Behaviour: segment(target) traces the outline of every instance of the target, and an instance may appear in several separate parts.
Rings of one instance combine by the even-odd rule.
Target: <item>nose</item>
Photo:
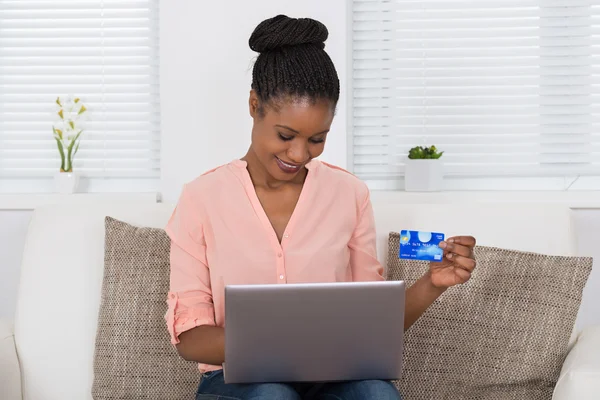
[[[308,149],[308,145],[302,140],[294,140],[288,149],[287,155],[292,163],[298,164],[302,164],[310,159],[310,154]]]

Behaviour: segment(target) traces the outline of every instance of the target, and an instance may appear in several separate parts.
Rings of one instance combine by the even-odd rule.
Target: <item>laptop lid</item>
[[[225,358],[224,371],[226,383],[275,382],[316,382],[373,379],[396,379],[400,377],[402,361],[405,295],[405,283],[401,281],[382,281],[377,282],[320,283],[255,285],[230,285],[225,287]]]

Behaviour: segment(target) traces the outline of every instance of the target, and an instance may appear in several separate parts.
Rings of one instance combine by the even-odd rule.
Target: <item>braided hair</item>
[[[261,103],[259,113],[264,115],[263,105],[268,105],[277,109],[277,104],[283,101],[298,98],[310,100],[313,104],[320,100],[330,100],[334,109],[338,101],[340,88],[338,75],[331,59],[324,49],[326,40],[328,36],[328,30],[321,22],[308,18],[291,18],[284,15],[279,15],[262,22],[256,27],[249,40],[249,46],[254,51],[260,53],[253,67],[252,88],[256,93]]]

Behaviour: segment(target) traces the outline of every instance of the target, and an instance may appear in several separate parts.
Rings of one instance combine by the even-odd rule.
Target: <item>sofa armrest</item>
[[[2,399],[9,400],[22,400],[21,377],[19,363],[16,352],[14,338],[12,322],[0,319],[0,388],[2,388]]]
[[[566,358],[562,368],[560,376],[554,391],[553,400],[593,400],[597,399],[600,392],[600,326],[594,326],[584,330],[579,334],[575,343]]]

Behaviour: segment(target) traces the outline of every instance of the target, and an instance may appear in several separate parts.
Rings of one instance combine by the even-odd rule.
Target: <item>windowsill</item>
[[[600,191],[487,191],[459,191],[425,192],[385,191],[371,190],[371,197],[374,201],[398,204],[414,204],[491,203],[527,203],[550,204],[562,204],[573,209],[593,209],[600,208]]]
[[[550,204],[563,204],[573,209],[600,209],[600,191],[458,191],[424,192],[386,191],[371,190],[371,197],[373,201],[397,204],[441,204],[464,203],[527,203]],[[77,193],[69,195],[57,194],[0,194],[0,210],[32,210],[39,206],[48,204],[91,203],[124,203],[158,203],[158,194],[153,192],[148,193]]]
[[[32,210],[42,205],[55,204],[71,204],[116,203],[156,203],[158,200],[158,193],[148,192],[150,193],[85,193],[63,194],[31,194],[27,193],[23,194],[0,194],[0,210]]]

